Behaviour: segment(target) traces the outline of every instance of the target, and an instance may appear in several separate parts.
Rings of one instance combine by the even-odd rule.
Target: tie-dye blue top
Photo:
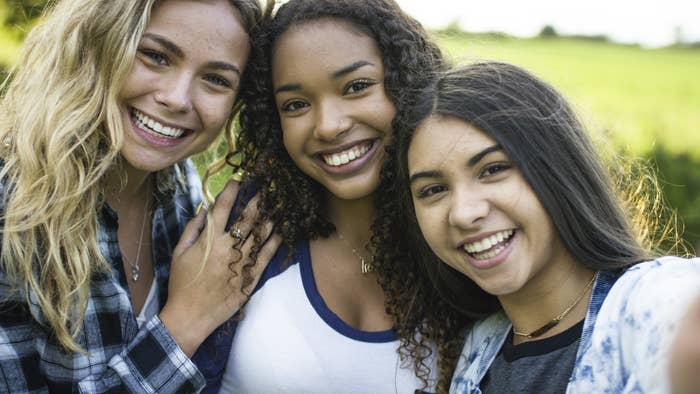
[[[566,393],[666,393],[670,391],[668,372],[669,350],[679,321],[692,301],[700,295],[700,258],[686,259],[669,256],[636,265],[619,274],[601,271],[596,280],[590,301],[574,366]],[[479,385],[512,327],[504,313],[500,312],[476,323],[472,331],[468,335],[452,380],[450,393],[480,393]]]

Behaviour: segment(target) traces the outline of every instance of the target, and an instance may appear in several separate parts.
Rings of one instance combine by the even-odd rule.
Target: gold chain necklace
[[[531,339],[538,337],[542,335],[557,325],[563,318],[567,316],[570,311],[580,302],[593,284],[598,274],[594,274],[593,276],[586,285],[583,290],[573,302],[566,309],[544,325],[537,329],[529,333],[517,330],[513,326],[513,334],[519,336],[525,337]]]
[[[360,259],[361,267],[361,273],[366,274],[372,271],[373,267],[370,262],[367,262],[364,257],[357,252],[355,248],[351,245],[347,239],[345,239],[339,231],[336,231],[339,239],[345,243],[351,250],[354,255]]]

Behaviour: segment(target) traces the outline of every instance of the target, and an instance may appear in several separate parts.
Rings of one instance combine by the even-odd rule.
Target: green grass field
[[[654,144],[660,144],[673,153],[687,153],[700,160],[700,129],[700,51],[680,48],[650,49],[600,42],[559,38],[543,39],[520,39],[479,36],[438,34],[437,38],[441,46],[457,64],[483,59],[508,61],[525,67],[551,83],[567,96],[591,131],[599,136],[606,136],[618,148],[632,154],[648,153]]]

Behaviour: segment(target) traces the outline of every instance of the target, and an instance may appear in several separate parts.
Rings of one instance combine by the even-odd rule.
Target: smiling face
[[[547,213],[517,167],[494,139],[465,121],[452,116],[432,116],[422,123],[415,132],[408,151],[408,165],[413,201],[418,222],[425,239],[433,251],[440,259],[467,276],[488,293],[498,296],[517,293],[530,284],[561,277],[560,273],[570,269],[573,260],[563,245]]]
[[[333,18],[302,23],[283,33],[277,41],[273,52],[272,75],[275,98],[283,132],[285,148],[296,165],[306,174],[321,184],[335,197],[345,200],[359,199],[372,194],[379,183],[379,174],[384,155],[384,148],[391,138],[391,123],[396,111],[384,88],[384,69],[380,51],[374,39],[349,23]]]
[[[191,155],[202,151],[216,138],[230,115],[242,73],[249,55],[249,38],[242,25],[238,11],[226,0],[199,1],[167,0],[156,4],[140,43],[134,64],[120,93],[125,131],[121,153],[128,165],[140,171],[151,172],[163,169]]]

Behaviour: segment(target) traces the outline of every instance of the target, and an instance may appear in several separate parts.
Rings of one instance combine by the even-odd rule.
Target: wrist
[[[166,304],[159,315],[161,321],[173,339],[188,357],[191,357],[206,338],[216,327],[209,323],[207,317],[196,317],[191,313],[178,312]]]

